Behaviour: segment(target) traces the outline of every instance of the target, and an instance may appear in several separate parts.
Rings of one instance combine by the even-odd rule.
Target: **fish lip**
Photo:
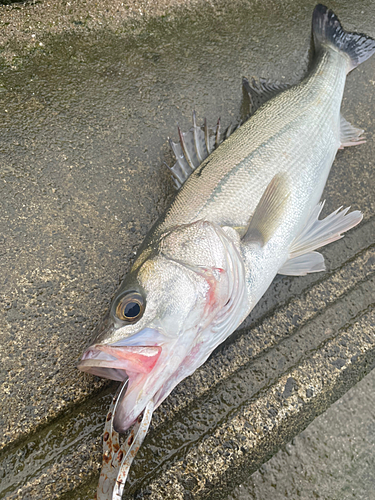
[[[112,344],[94,344],[85,351],[77,367],[81,371],[106,378],[122,381],[134,377],[139,374],[147,374],[151,372],[160,357],[162,350],[162,346],[149,346],[145,345],[127,346],[119,346]]]
[[[116,366],[116,358],[112,356],[104,356],[99,350],[95,349],[95,345],[85,350],[80,361],[78,362],[77,367],[80,371],[100,377],[123,382],[128,378],[128,375],[122,366]]]
[[[116,432],[123,432],[128,429],[143,410],[143,408],[138,409],[137,415],[130,417],[130,420],[126,426],[126,416],[129,419],[125,405],[129,394],[134,386],[139,388],[139,384],[143,384],[154,371],[158,372],[157,364],[161,356],[162,358],[163,347],[159,345],[122,345],[124,339],[118,346],[116,343],[108,344],[95,344],[89,347],[84,353],[77,367],[82,371],[94,375],[119,381],[125,384],[128,379],[128,386],[117,403],[116,409],[113,421],[113,425]],[[142,341],[142,337],[136,340]],[[136,388],[136,396],[139,394]],[[129,342],[132,342],[129,337]]]

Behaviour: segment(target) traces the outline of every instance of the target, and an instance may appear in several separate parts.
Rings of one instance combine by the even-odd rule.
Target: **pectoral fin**
[[[279,224],[284,212],[289,195],[285,174],[281,173],[275,175],[267,187],[260,200],[251,219],[247,230],[242,239],[243,243],[255,242],[264,246],[271,237]]]

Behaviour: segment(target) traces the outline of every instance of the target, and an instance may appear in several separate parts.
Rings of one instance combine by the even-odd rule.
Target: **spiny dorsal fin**
[[[248,96],[249,103],[249,107],[248,114],[253,115],[256,110],[263,104],[284,90],[292,86],[290,84],[275,82],[262,78],[256,80],[253,76],[250,81],[244,77],[242,81],[244,94]]]
[[[242,239],[244,243],[254,242],[264,246],[271,237],[278,225],[284,213],[285,208],[290,192],[289,192],[285,174],[281,173],[275,175],[267,187],[260,200],[251,219],[248,229]]]
[[[220,117],[215,127],[208,127],[206,118],[202,126],[197,126],[195,112],[193,112],[193,127],[188,131],[183,133],[178,126],[179,141],[175,142],[169,139],[170,146],[177,160],[175,164],[171,167],[167,165],[170,170],[177,189],[181,187],[193,171],[226,139],[230,136],[232,132],[238,128],[231,125],[227,129],[222,132],[221,129]]]
[[[263,78],[256,80],[252,78],[250,83],[246,78],[243,78],[243,87],[244,97],[242,105],[242,120],[236,125],[230,124],[226,130],[221,131],[220,117],[215,127],[208,127],[205,118],[203,126],[197,126],[195,112],[193,112],[193,127],[188,131],[183,133],[178,126],[179,141],[175,142],[169,139],[170,146],[176,158],[176,163],[171,167],[167,166],[171,171],[173,179],[177,189],[181,187],[193,171],[225,140],[264,103],[282,91],[290,87],[290,85],[277,82],[272,82]]]

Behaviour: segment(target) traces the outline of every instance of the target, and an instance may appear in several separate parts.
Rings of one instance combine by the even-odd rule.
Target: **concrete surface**
[[[299,435],[284,447],[255,473],[234,489],[233,493],[228,496],[228,500],[275,500],[296,499],[309,500],[313,499],[372,500],[375,496],[375,396],[374,392],[375,378],[375,369],[324,413],[318,417]]]
[[[74,366],[149,228],[171,200],[175,190],[162,161],[172,161],[165,138],[176,135],[175,124],[188,128],[192,109],[213,124],[220,115],[226,125],[237,118],[240,108],[242,75],[257,75],[294,82],[304,74],[308,59],[311,15],[315,2],[194,2],[187,5],[160,3],[158,8],[144,3],[144,12],[120,8],[120,2],[41,2],[1,7],[2,43],[0,192],[1,196],[1,369],[0,412],[1,437],[0,498],[93,498],[101,457],[100,434],[113,385],[79,373]],[[367,144],[338,153],[325,191],[326,213],[344,204],[364,211],[364,222],[343,239],[324,249],[328,272],[301,278],[277,278],[248,320],[193,376],[181,383],[156,413],[151,430],[130,475],[129,497],[194,498],[223,495],[267,459],[373,368],[375,356],[373,325],[374,219],[373,177],[375,60],[370,60],[349,76],[344,103],[345,118],[366,130]],[[375,5],[365,0],[353,9],[349,2],[330,2],[346,28],[374,35]],[[80,19],[83,11],[88,14],[87,22]]]

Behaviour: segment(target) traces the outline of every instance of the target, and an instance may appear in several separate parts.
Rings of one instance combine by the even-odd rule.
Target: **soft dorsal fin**
[[[363,217],[362,213],[358,210],[348,213],[350,207],[343,210],[341,207],[320,221],[319,216],[324,206],[324,202],[320,202],[313,210],[303,230],[293,242],[289,252],[289,258],[278,272],[279,274],[292,275],[304,275],[308,273],[317,272],[325,270],[324,259],[322,255],[315,251],[323,246],[342,238],[344,233],[355,226],[360,223]]]
[[[245,243],[255,242],[264,246],[271,237],[280,221],[285,209],[286,204],[290,193],[287,184],[285,174],[279,173],[274,176],[264,192],[259,202],[251,219],[247,230],[241,241]]]
[[[263,104],[281,92],[292,86],[289,84],[277,82],[272,82],[269,80],[262,78],[256,80],[253,76],[250,81],[244,77],[242,83],[245,96],[248,95],[249,105],[248,113],[250,116]]]

